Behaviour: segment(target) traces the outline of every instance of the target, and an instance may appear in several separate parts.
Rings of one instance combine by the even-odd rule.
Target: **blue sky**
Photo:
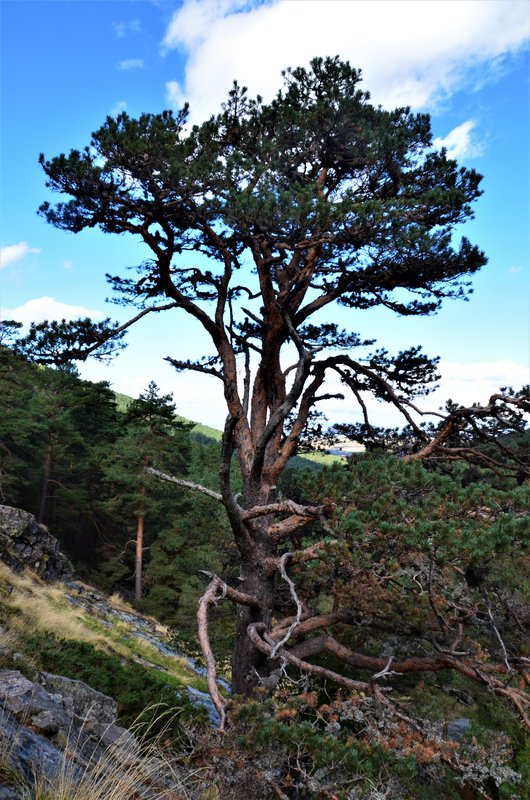
[[[0,289],[1,316],[28,321],[90,314],[125,319],[125,310],[104,304],[109,292],[103,275],[141,261],[138,245],[125,237],[112,238],[93,231],[74,236],[51,228],[35,214],[40,203],[49,197],[37,156],[42,151],[49,157],[87,144],[106,116],[124,109],[132,116],[190,102],[194,122],[217,110],[234,78],[269,98],[279,86],[281,68],[307,63],[313,55],[339,55],[363,69],[364,85],[375,101],[389,107],[406,104],[431,114],[434,134],[460,162],[484,174],[484,194],[475,207],[475,219],[461,231],[488,253],[489,263],[474,280],[475,291],[469,303],[450,302],[435,318],[397,319],[383,309],[358,313],[350,326],[394,351],[420,342],[428,353],[441,355],[443,381],[432,407],[450,396],[459,402],[486,401],[488,393],[504,383],[517,386],[530,381],[530,111],[529,70],[530,4],[524,0],[428,0],[375,0],[279,0],[270,3],[247,0],[119,0],[0,0],[2,50]],[[165,391],[174,391],[178,409],[185,416],[221,426],[224,415],[221,399],[200,375],[178,376],[162,361],[164,354],[182,358],[201,356],[206,342],[185,318],[158,316],[132,333],[128,350],[109,368],[89,363],[81,369],[86,378],[109,380],[117,390],[136,395],[154,378]],[[335,420],[351,420],[351,406],[330,404],[326,413]],[[390,421],[380,408],[381,422]]]

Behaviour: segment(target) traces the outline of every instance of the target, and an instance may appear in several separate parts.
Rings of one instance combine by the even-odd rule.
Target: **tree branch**
[[[253,596],[242,592],[231,587],[227,584],[218,576],[214,573],[204,570],[199,570],[199,572],[212,580],[216,580],[218,584],[223,590],[223,596],[238,604],[254,608],[260,608],[260,602]]]
[[[219,502],[223,503],[223,498],[221,494],[199,484],[180,478],[173,476],[151,467],[146,467],[144,471],[160,479],[204,494]]]
[[[274,645],[269,657],[272,661],[276,656],[278,650],[288,641],[296,627],[300,624],[303,611],[302,605],[296,592],[295,584],[287,574],[285,567],[286,561],[290,559],[293,555],[293,553],[287,552],[282,555],[279,567],[282,578],[287,582],[291,596],[296,604],[297,610],[296,617],[290,625],[282,639]]]
[[[307,672],[321,678],[326,678],[349,689],[357,691],[371,692],[372,688],[369,683],[353,680],[331,670],[308,663],[299,658],[289,651],[283,650],[279,657],[285,660],[302,671]],[[271,643],[265,633],[266,627],[264,623],[253,623],[246,628],[248,634],[255,647],[270,658],[275,644]],[[264,635],[262,639],[261,633]]]
[[[241,517],[244,520],[250,520],[255,518],[272,514],[287,513],[289,512],[304,517],[315,518],[332,513],[335,508],[335,504],[329,504],[318,506],[310,506],[302,505],[290,500],[269,504],[261,506],[255,506],[246,510],[242,510]]]
[[[181,361],[168,356],[163,359],[171,364],[176,370],[187,370],[196,371],[200,373],[214,376],[223,381],[223,375],[220,370],[204,365],[186,361]]]
[[[221,695],[217,683],[216,663],[210,644],[208,632],[208,610],[210,605],[215,604],[225,596],[225,585],[218,577],[214,577],[199,601],[197,616],[199,640],[205,661],[207,683],[210,696],[220,718],[219,730],[223,732],[226,719],[225,700]]]

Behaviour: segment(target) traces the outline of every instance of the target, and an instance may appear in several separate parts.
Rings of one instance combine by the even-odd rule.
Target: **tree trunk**
[[[142,502],[137,520],[136,543],[135,566],[135,600],[137,604],[141,602],[142,597],[143,579],[142,581],[143,557],[144,523],[144,503]],[[143,497],[145,497],[146,491],[145,486],[142,485],[140,490]]]
[[[144,516],[140,515],[137,520],[136,548],[135,565],[135,600],[138,604],[142,598],[142,566],[143,544],[144,520]]]
[[[237,606],[235,645],[232,654],[232,691],[234,695],[250,696],[255,688],[260,685],[260,677],[267,677],[273,668],[267,657],[255,648],[247,634],[248,625],[263,621],[269,629],[273,612],[275,583],[273,575],[268,574],[264,566],[268,557],[272,555],[264,544],[257,544],[250,561],[243,561],[241,573],[243,580],[240,587],[242,591],[255,597],[260,603],[259,609],[241,605]]]
[[[42,487],[38,516],[38,520],[41,524],[45,521],[46,509],[48,499],[49,487],[49,483],[51,474],[52,460],[52,443],[50,442],[47,448],[44,461]]]

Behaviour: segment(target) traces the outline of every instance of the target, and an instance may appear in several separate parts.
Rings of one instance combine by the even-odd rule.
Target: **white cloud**
[[[189,100],[194,120],[199,121],[217,110],[234,78],[249,87],[252,95],[259,93],[269,99],[279,86],[280,72],[284,67],[305,64],[314,56],[338,55],[364,70],[365,87],[371,91],[373,100],[386,106],[409,104],[416,108],[432,107],[466,83],[483,81],[505,56],[518,50],[530,37],[530,23],[527,0],[461,0],[449,3],[445,0],[432,0],[420,3],[415,0],[354,0],[313,0],[309,2],[242,0],[185,0],[168,25],[162,44],[162,53],[178,48],[187,55],[184,83],[171,82],[171,95],[180,104],[183,98]]]
[[[170,108],[179,109],[184,105],[186,98],[182,89],[177,81],[168,81],[166,84],[166,98]]]
[[[510,386],[516,389],[530,383],[530,376],[529,369],[521,364],[508,359],[467,363],[447,361],[441,361],[439,371],[442,376],[439,389],[427,398],[430,408],[443,405],[449,399],[466,406],[475,403],[485,404],[493,393],[498,392],[501,387]]]
[[[468,120],[452,130],[443,138],[434,138],[433,143],[436,148],[446,147],[449,158],[456,159],[475,157],[481,155],[483,151],[483,144],[473,140],[472,133],[476,126],[475,120]]]
[[[122,101],[118,101],[115,105],[111,110],[111,114],[112,116],[116,116],[126,110],[127,106],[127,102],[123,100]]]
[[[22,323],[26,326],[33,322],[38,323],[47,320],[57,320],[90,317],[97,320],[102,319],[104,315],[100,312],[88,309],[82,306],[66,304],[56,300],[55,298],[44,296],[26,302],[22,305],[15,308],[2,310],[2,317],[5,319],[13,319]]]
[[[140,23],[138,19],[134,19],[128,22],[124,22],[112,23],[117,37],[122,38],[126,36],[131,33],[135,33],[140,32],[141,28]]]
[[[10,264],[23,259],[27,254],[36,254],[41,252],[41,250],[37,248],[32,248],[25,242],[21,242],[17,244],[0,247],[0,270],[6,267]]]
[[[80,366],[81,374],[88,380],[109,380],[114,389],[134,397],[139,395],[153,376],[163,392],[173,392],[177,405],[178,413],[192,420],[199,421],[219,429],[223,428],[226,412],[221,382],[214,378],[192,372],[178,373],[165,362],[155,362],[151,352],[139,353],[136,347],[131,346],[110,365],[103,365],[98,362],[88,362]],[[474,403],[485,404],[491,395],[504,386],[512,386],[516,389],[530,382],[529,369],[516,362],[507,359],[467,363],[450,361],[442,361],[438,371],[442,376],[439,390],[416,401],[421,410],[436,412],[450,399],[464,406]],[[340,381],[336,373],[330,372],[322,392],[343,393],[344,400],[334,399],[319,403],[316,408],[324,413],[330,423],[354,423],[363,421],[361,411],[351,393]],[[364,397],[372,424],[387,427],[403,427],[407,422],[390,404],[377,401],[366,393]],[[437,417],[423,417],[433,420]]]
[[[116,65],[119,70],[126,70],[142,69],[145,65],[143,59],[135,58],[123,60]]]

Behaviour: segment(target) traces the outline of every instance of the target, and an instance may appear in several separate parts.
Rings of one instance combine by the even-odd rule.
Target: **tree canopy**
[[[150,252],[132,274],[107,276],[121,303],[137,308],[128,323],[59,323],[51,334],[48,326],[35,326],[21,347],[31,348],[44,363],[110,353],[130,325],[155,312],[184,312],[201,325],[211,340],[212,351],[196,362],[166,356],[176,370],[194,370],[221,381],[228,414],[223,436],[219,494],[206,491],[224,504],[239,553],[241,572],[237,590],[215,575],[200,603],[199,620],[212,694],[223,719],[225,703],[217,690],[207,627],[207,608],[222,594],[238,605],[236,638],[232,658],[233,692],[246,695],[267,678],[280,657],[296,667],[383,698],[375,682],[347,677],[348,669],[361,665],[349,649],[325,636],[312,637],[321,627],[347,625],[352,616],[337,608],[330,617],[299,596],[287,569],[327,557],[321,536],[334,538],[335,501],[297,502],[279,493],[278,483],[320,401],[327,398],[326,376],[336,374],[358,403],[366,431],[372,434],[365,398],[367,392],[398,407],[422,447],[453,445],[460,421],[455,412],[448,435],[441,435],[445,417],[431,434],[413,421],[414,397],[428,392],[435,382],[437,361],[415,346],[394,356],[334,321],[334,305],[345,307],[355,326],[356,311],[383,306],[400,315],[432,315],[446,298],[466,298],[471,276],[487,262],[483,252],[459,234],[460,225],[472,217],[472,203],[481,195],[480,176],[433,147],[429,116],[403,107],[390,111],[371,105],[368,93],[360,89],[361,72],[336,58],[315,58],[309,67],[285,70],[283,87],[270,103],[249,97],[247,90],[235,83],[220,114],[190,128],[187,106],[178,113],[145,114],[134,120],[124,113],[107,119],[84,150],[41,161],[50,188],[70,198],[55,205],[44,203],[39,212],[54,226],[77,233],[95,227],[106,233],[134,235]],[[528,395],[506,393],[465,417],[488,420],[505,411],[528,409]],[[474,658],[446,657],[442,665],[481,681]],[[279,582],[289,586],[293,611],[278,620],[275,598]],[[313,659],[331,650],[346,671],[323,669]],[[236,494],[230,463],[236,453],[243,490]],[[417,669],[437,669],[441,659],[430,653]],[[486,673],[502,676],[506,668],[502,661]],[[499,676],[494,689],[510,693]],[[521,710],[523,699],[512,693]]]

